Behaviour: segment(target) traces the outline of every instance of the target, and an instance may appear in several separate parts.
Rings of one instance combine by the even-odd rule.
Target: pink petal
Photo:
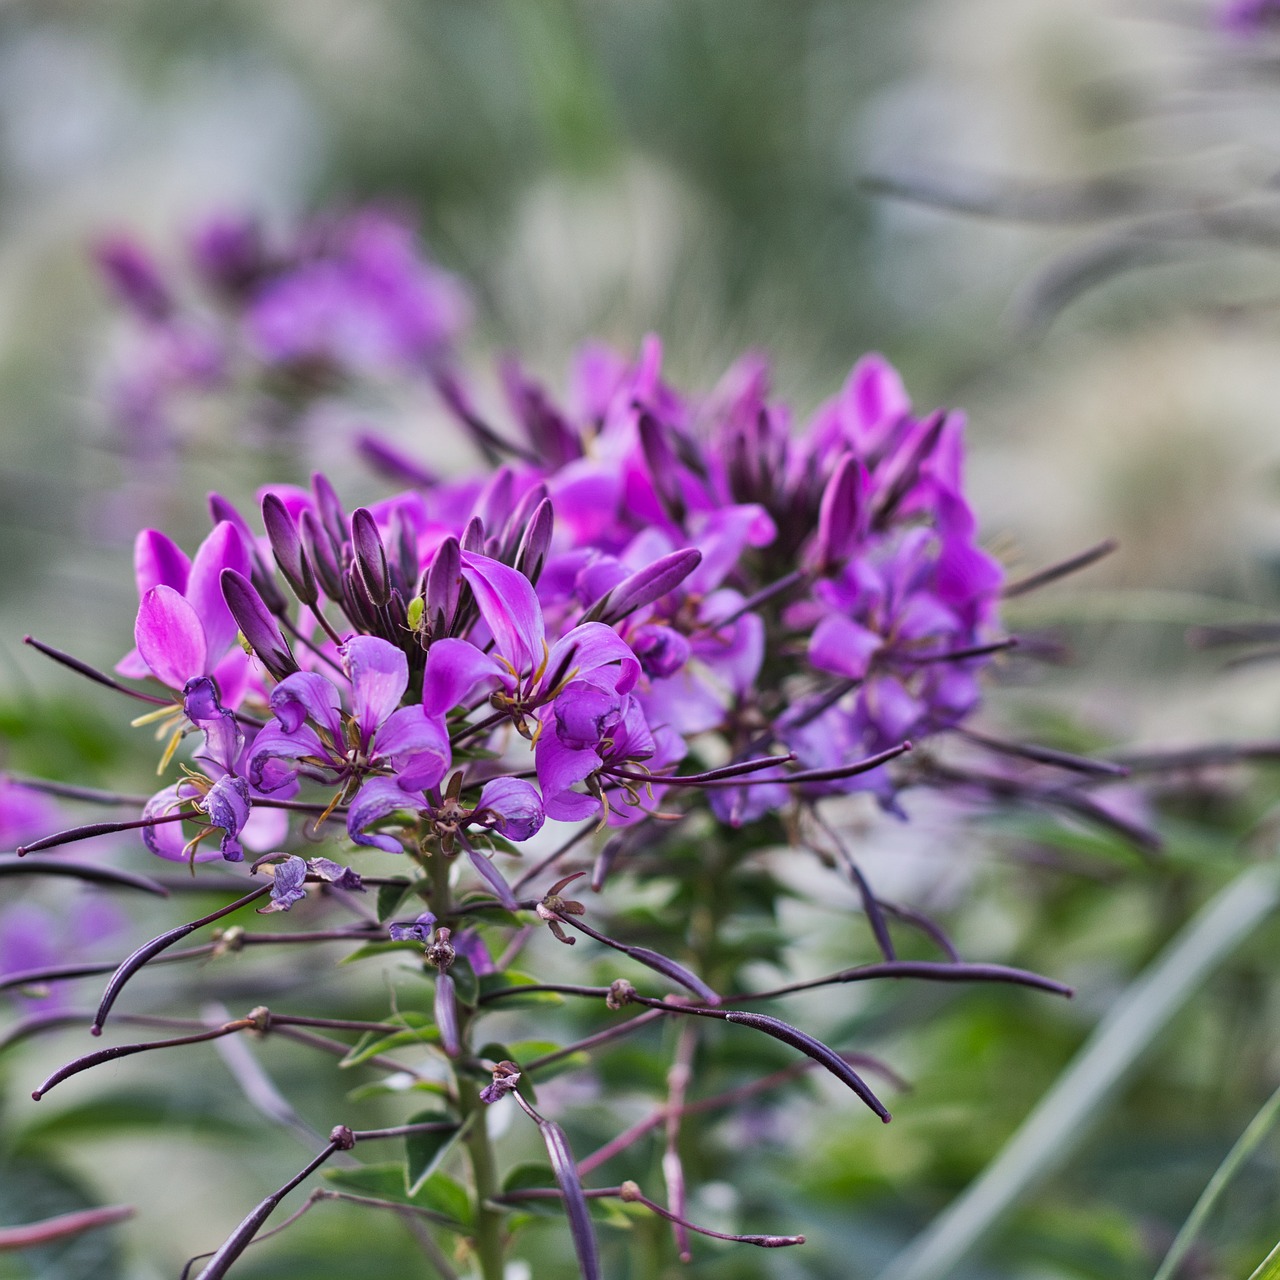
[[[162,683],[173,689],[182,689],[188,679],[207,672],[207,647],[204,629],[194,608],[173,588],[161,585],[151,589],[143,597],[136,620],[135,637],[139,653],[149,669]]]

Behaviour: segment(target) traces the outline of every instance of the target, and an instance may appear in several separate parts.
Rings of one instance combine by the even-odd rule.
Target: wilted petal
[[[181,822],[173,821],[142,828],[142,837],[147,848],[154,854],[164,859],[179,862],[187,862],[190,856],[186,851],[186,840]],[[142,817],[146,819],[171,815],[179,809],[183,795],[179,792],[187,785],[179,783],[164,789],[152,796],[143,809]],[[218,859],[221,855],[219,851],[196,846],[195,861],[202,862]]]
[[[434,913],[427,911],[417,917],[413,923],[407,924],[392,921],[388,926],[388,931],[392,941],[416,941],[426,945],[430,942],[430,935],[435,925],[437,918]]]
[[[306,862],[299,856],[290,856],[280,863],[275,864],[272,869],[273,881],[268,905],[259,910],[260,915],[289,910],[294,903],[305,898],[306,894],[304,885],[307,872]]]
[[[201,805],[213,826],[222,828],[224,833],[220,843],[221,853],[226,860],[236,862],[243,860],[243,852],[238,839],[239,834],[250,814],[250,796],[248,784],[243,778],[228,775],[219,779],[210,790]]]
[[[504,777],[491,780],[482,788],[477,808],[478,815],[483,816],[485,823],[504,837],[517,842],[529,839],[541,829],[544,821],[544,814],[541,797],[535,787],[527,780]]]
[[[139,653],[149,669],[162,683],[174,689],[182,689],[190,678],[206,673],[208,651],[203,626],[194,608],[173,588],[161,585],[150,589],[142,598],[135,626],[135,638]]]
[[[425,714],[421,706],[409,706],[394,712],[378,730],[374,740],[375,758],[391,760],[401,787],[409,791],[421,791],[438,783],[451,763],[451,749],[449,739],[442,722]]]
[[[398,706],[408,684],[408,666],[405,654],[389,642],[373,636],[357,636],[347,641],[342,650],[343,663],[352,684],[353,709],[363,742],[367,744],[375,731]]]
[[[323,879],[339,888],[351,891],[363,892],[364,890],[360,875],[350,868],[323,857],[318,857],[309,860],[308,864],[311,871]]]

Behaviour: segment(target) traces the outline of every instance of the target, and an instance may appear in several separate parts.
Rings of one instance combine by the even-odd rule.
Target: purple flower
[[[415,921],[409,924],[391,922],[388,926],[389,937],[394,941],[417,941],[426,946],[431,942],[431,933],[436,923],[437,918],[434,913],[427,911],[418,916]]]
[[[192,561],[167,537],[154,529],[140,532],[135,547],[135,571],[141,600],[135,627],[136,649],[117,664],[118,673],[136,678],[151,675],[173,690],[181,690],[194,677],[214,674],[224,703],[235,708],[243,696],[249,675],[245,653],[234,645],[238,628],[222,593],[221,574],[227,569],[248,575],[249,556],[240,533],[228,522],[219,522],[201,545]]]
[[[262,285],[250,303],[245,322],[253,348],[267,362],[289,364],[320,362],[356,373],[380,373],[399,368],[418,369],[444,349],[467,323],[468,305],[461,284],[418,254],[412,233],[405,224],[371,210],[338,225],[320,251]]]
[[[427,714],[422,706],[398,706],[408,686],[408,667],[405,653],[383,639],[360,635],[348,640],[341,653],[349,681],[351,712],[342,710],[342,694],[329,679],[314,672],[297,672],[273,688],[269,702],[277,719],[257,737],[249,762],[249,776],[255,787],[270,793],[290,783],[302,768],[312,777],[317,769],[331,781],[343,781],[375,771],[391,771],[406,790],[419,791],[435,785],[448,769],[452,753],[442,717]]]

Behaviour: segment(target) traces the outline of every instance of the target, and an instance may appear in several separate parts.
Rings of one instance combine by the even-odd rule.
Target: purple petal
[[[135,541],[133,564],[140,597],[153,587],[161,585],[170,587],[181,594],[185,594],[191,565],[188,557],[174,542],[161,532],[151,529],[140,531]]]
[[[186,852],[186,837],[183,832],[183,823],[174,821],[141,828],[143,840],[150,852],[164,859],[177,862],[187,862],[191,855]],[[180,783],[163,789],[152,797],[143,808],[142,818],[167,816],[177,811],[184,796],[180,793],[187,785]],[[198,845],[194,857],[197,862],[214,861],[221,856],[221,852]]]
[[[495,638],[498,655],[506,659],[522,674],[539,665],[544,657],[545,632],[542,611],[531,583],[520,572],[487,557],[466,551],[462,557],[462,575],[471,588],[481,615]]]
[[[402,789],[409,791],[420,791],[437,784],[449,767],[451,760],[451,748],[448,735],[441,720],[427,716],[420,706],[409,706],[394,712],[378,730],[374,740],[374,749],[377,758],[390,758]]]
[[[222,570],[230,569],[247,577],[251,574],[250,558],[241,535],[231,523],[225,521],[219,523],[201,545],[193,560],[185,594],[200,620],[205,633],[209,659],[215,663],[235,640],[238,628],[224,598],[221,583]]]
[[[862,679],[866,674],[872,657],[883,645],[882,636],[842,616],[832,614],[823,619],[815,629],[811,638],[808,656],[810,662],[815,668],[851,679]]]
[[[509,910],[519,910],[519,904],[506,880],[488,858],[478,851],[468,845],[467,852],[471,863],[493,890],[501,903]]]
[[[573,650],[572,668],[579,674],[595,673],[596,678],[602,677],[604,668],[617,667],[609,684],[624,695],[632,690],[641,673],[641,666],[630,646],[609,627],[597,622],[580,625],[564,636],[553,648],[548,664],[548,672],[555,672],[571,646]]]
[[[140,656],[154,675],[164,684],[173,689],[182,689],[190,678],[206,673],[208,652],[204,630],[195,609],[173,588],[161,585],[151,589],[142,598],[135,626],[135,638]]]
[[[403,847],[400,841],[387,834],[368,834],[365,828],[399,810],[414,811],[424,809],[422,799],[409,794],[400,789],[391,778],[373,778],[365,781],[349,807],[347,824],[350,837],[354,843],[379,848],[391,853],[403,853]]]
[[[602,617],[604,621],[617,622],[634,611],[658,600],[682,584],[698,567],[702,560],[702,552],[694,548],[685,548],[670,553],[631,575],[612,589]]]
[[[561,742],[551,726],[544,722],[544,727],[535,749],[535,761],[540,789],[547,800],[569,790],[573,785],[584,780],[597,770],[603,761],[594,750],[572,748]]]
[[[352,683],[354,714],[364,743],[368,743],[374,732],[398,706],[408,684],[408,667],[406,655],[388,641],[373,636],[357,636],[347,641],[342,650],[343,665]]]
[[[444,638],[434,642],[428,652],[423,682],[422,706],[425,713],[434,716],[443,716],[457,707],[472,701],[477,686],[483,681],[492,680],[508,685],[512,683],[511,673],[493,658],[468,641],[452,638]]]
[[[484,812],[485,823],[508,839],[519,842],[530,838],[540,830],[544,821],[542,801],[537,789],[527,780],[503,777],[491,780],[482,788],[476,813]]]
[[[278,725],[272,724],[259,732],[249,753],[248,776],[253,788],[265,794],[271,794],[296,783],[298,766],[292,762],[314,757],[322,761],[333,761],[332,753],[309,726],[303,725],[291,735]]]
[[[298,672],[281,681],[271,692],[270,705],[285,733],[294,733],[309,719],[332,735],[336,746],[342,744],[342,724],[339,692],[327,678],[313,672]]]

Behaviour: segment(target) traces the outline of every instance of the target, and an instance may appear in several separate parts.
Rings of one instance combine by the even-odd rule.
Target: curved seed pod
[[[545,1119],[529,1109],[541,1132],[556,1179],[561,1191],[583,1280],[599,1280],[600,1270],[598,1245],[586,1198],[571,1149],[563,1129],[556,1123]]]
[[[437,974],[434,1004],[434,1015],[437,1028],[440,1033],[442,1046],[447,1056],[455,1059],[462,1053],[462,1046],[459,1025],[456,994],[456,985],[453,978],[445,971]]]

